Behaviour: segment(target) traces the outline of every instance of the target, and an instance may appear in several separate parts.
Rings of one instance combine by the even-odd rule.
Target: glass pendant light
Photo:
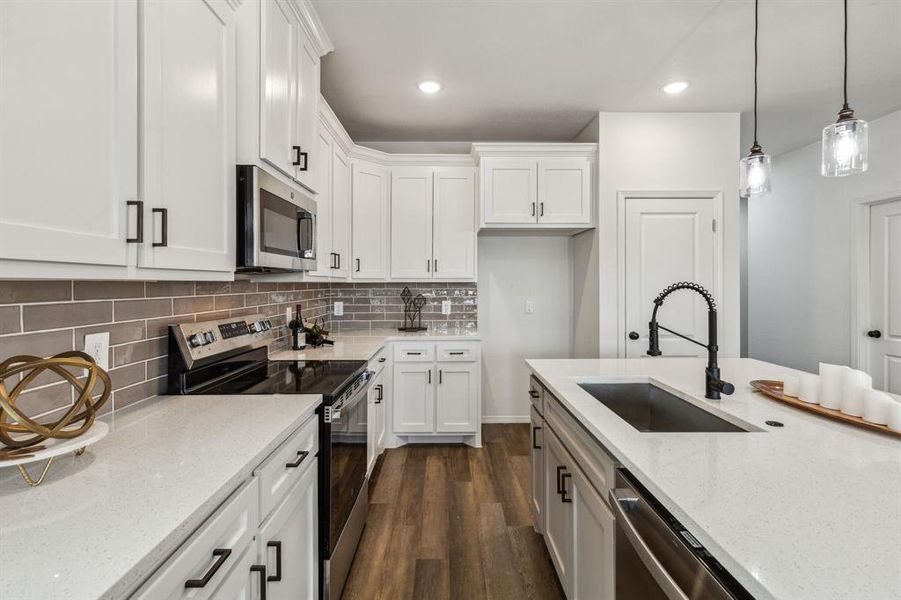
[[[844,63],[843,84],[844,104],[838,115],[837,122],[824,128],[822,135],[822,157],[821,174],[827,177],[840,177],[862,173],[868,169],[868,124],[863,120],[856,118],[853,111],[848,104],[847,84],[848,60],[847,44],[848,34],[848,2],[844,0]]]
[[[758,64],[758,0],[755,0],[754,56],[754,141],[747,156],[740,160],[740,195],[744,197],[753,197],[768,194],[771,190],[770,176],[771,172],[771,161],[770,156],[764,153],[757,140],[758,100],[758,82],[757,78]]]

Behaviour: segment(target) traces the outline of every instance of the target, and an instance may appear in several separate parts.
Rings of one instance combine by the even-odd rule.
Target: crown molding
[[[589,157],[596,154],[598,145],[594,143],[510,143],[473,143],[471,155],[475,164],[479,164],[480,157],[523,157],[540,156],[545,157],[549,156],[570,157],[576,156],[583,157]]]
[[[402,166],[458,167],[471,167],[476,166],[471,155],[461,154],[397,154],[387,153],[363,146],[355,145],[351,154],[351,158],[373,162],[387,167]]]
[[[336,142],[346,154],[351,154],[355,146],[353,141],[321,93],[319,97],[320,118],[320,122],[332,135]]]
[[[314,45],[319,56],[321,57],[333,51],[334,47],[317,13],[309,0],[292,0],[292,6],[300,21]]]

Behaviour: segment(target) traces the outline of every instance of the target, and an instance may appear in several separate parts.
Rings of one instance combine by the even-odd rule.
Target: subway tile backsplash
[[[275,346],[282,347],[291,341],[284,317],[286,308],[302,303],[305,318],[322,320],[334,332],[358,332],[400,327],[403,319],[403,303],[399,295],[406,284],[414,295],[422,293],[428,302],[423,310],[423,326],[449,331],[477,328],[477,288],[475,283],[367,284],[316,282],[291,283],[259,282],[138,282],[54,281],[0,281],[0,361],[18,354],[48,356],[71,349],[82,349],[85,335],[98,332],[110,332],[110,372],[114,393],[104,412],[118,409],[165,392],[167,361],[167,325],[174,323],[201,321],[260,313],[277,322]],[[30,415],[41,414],[50,419],[73,402],[71,387],[45,374],[34,383],[42,384],[19,399]],[[332,310],[334,301],[344,301],[344,317],[335,317]],[[451,315],[441,315],[441,300],[452,302]]]

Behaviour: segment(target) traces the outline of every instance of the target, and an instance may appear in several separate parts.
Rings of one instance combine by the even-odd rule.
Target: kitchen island
[[[665,358],[647,359],[527,360],[527,367],[571,417],[690,531],[754,598],[802,599],[901,598],[901,442],[897,437],[871,432],[817,417],[769,399],[753,391],[747,383],[755,379],[778,379],[794,370],[750,359],[721,359],[722,377],[735,384],[735,394],[716,401],[704,399],[704,359]],[[741,433],[645,433],[638,431],[578,385],[582,383],[649,382],[748,431]],[[781,427],[766,424],[777,420]]]

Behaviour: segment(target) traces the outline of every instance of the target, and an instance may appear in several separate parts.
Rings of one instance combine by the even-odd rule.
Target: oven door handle
[[[622,530],[634,550],[669,600],[689,600],[688,596],[684,593],[655,555],[652,550],[641,536],[633,523],[629,513],[637,514],[651,527],[665,539],[675,537],[673,533],[634,490],[627,488],[617,488],[610,492],[611,506],[615,515],[616,523]],[[680,541],[676,540],[677,545],[681,545]],[[685,552],[690,554],[686,548]]]
[[[365,397],[374,380],[370,377],[365,385],[360,388],[345,402],[331,408],[341,411],[345,411],[351,409],[362,400]]]

